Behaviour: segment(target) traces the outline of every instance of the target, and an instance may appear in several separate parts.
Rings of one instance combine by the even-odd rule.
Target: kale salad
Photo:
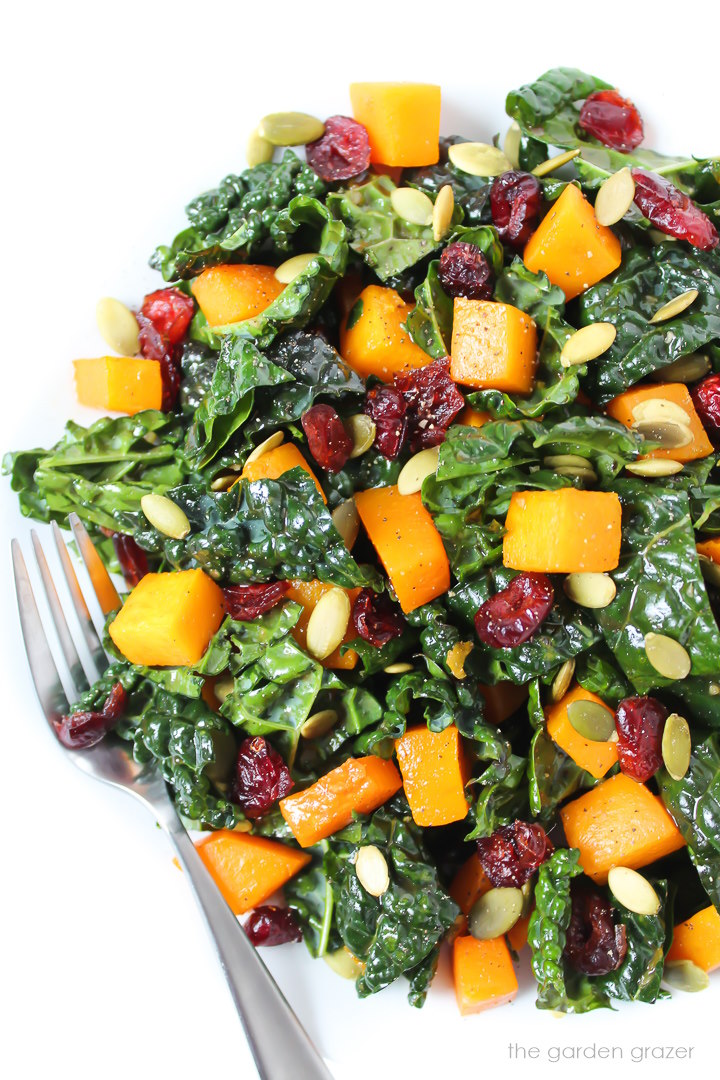
[[[55,727],[61,743],[82,754],[103,738],[124,740],[137,761],[160,770],[210,872],[256,945],[300,941],[367,997],[404,976],[412,1005],[424,1004],[443,948],[450,949],[458,1007],[464,1016],[514,999],[519,965],[532,966],[540,1008],[572,1013],[668,996],[667,986],[700,991],[720,962],[720,443],[720,159],[666,156],[645,148],[640,112],[608,83],[575,69],[557,68],[507,95],[508,131],[487,144],[440,134],[440,87],[421,83],[357,83],[350,88],[353,115],[268,114],[248,141],[246,168],[188,203],[186,226],[149,259],[164,281],[134,309],[108,297],[97,306],[108,355],[74,362],[78,401],[105,413],[87,427],[71,420],[56,446],[9,453],[4,462],[24,515],[63,526],[77,513],[111,571],[125,577],[123,602],[104,627],[110,667]]]

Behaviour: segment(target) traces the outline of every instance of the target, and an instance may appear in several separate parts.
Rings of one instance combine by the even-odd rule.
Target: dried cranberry
[[[541,206],[542,190],[538,179],[531,174],[519,171],[509,171],[497,176],[493,182],[490,194],[491,216],[499,236],[504,242],[517,249],[523,248],[537,226]]]
[[[160,335],[168,340],[171,345],[179,344],[185,336],[195,311],[194,301],[179,289],[171,287],[152,292],[145,297],[140,313],[154,325]]]
[[[294,786],[288,767],[279,753],[262,737],[246,738],[240,746],[238,753],[235,778],[230,797],[238,803],[247,817],[253,819],[261,817],[277,800],[287,795]]]
[[[627,951],[627,938],[625,924],[616,924],[614,908],[606,899],[585,884],[577,881],[572,883],[571,890],[572,913],[567,933],[564,954],[571,965],[584,974],[591,976],[605,975],[621,967]]]
[[[340,471],[346,463],[353,448],[353,443],[344,426],[341,419],[333,407],[327,404],[319,404],[313,406],[302,415],[301,422],[308,440],[308,447],[312,456],[321,468],[332,473]]]
[[[254,946],[274,946],[292,942],[298,942],[302,940],[302,933],[291,910],[273,905],[266,905],[258,908],[252,913],[244,925],[244,929],[248,937]]]
[[[63,746],[70,749],[82,749],[91,747],[100,741],[120,717],[125,709],[127,697],[124,687],[119,682],[114,684],[100,711],[80,711],[52,722],[56,733]]]
[[[449,296],[480,300],[491,300],[494,283],[494,274],[484,254],[475,244],[458,241],[448,245],[441,254],[438,271],[442,287]]]
[[[381,647],[402,634],[405,628],[405,620],[386,596],[377,594],[368,588],[363,588],[357,596],[352,609],[352,622],[359,637],[377,647]]]
[[[487,877],[494,887],[522,887],[554,849],[542,826],[517,820],[511,824],[500,826],[491,836],[482,838],[477,841],[480,862]]]
[[[438,445],[444,441],[447,429],[465,405],[464,399],[450,375],[450,360],[446,358],[436,360],[422,368],[413,369],[395,376],[395,388],[400,391],[406,403],[410,446],[413,451]]]
[[[407,407],[403,396],[397,388],[389,386],[380,386],[368,391],[363,411],[371,417],[376,426],[376,433],[374,445],[378,451],[390,460],[396,459],[403,447],[407,434],[408,422],[407,415]]]
[[[717,246],[719,237],[714,225],[692,200],[663,177],[639,168],[633,168],[632,173],[635,184],[634,202],[645,217],[659,230],[678,239],[686,241],[702,250],[711,250]]]
[[[124,579],[129,587],[134,588],[138,583],[149,571],[147,556],[144,550],[140,548],[132,536],[120,533],[114,532],[109,534],[112,539],[114,549],[123,574]]]
[[[642,119],[635,105],[629,100],[624,98],[615,90],[603,90],[592,93],[585,101],[581,109],[579,123],[582,128],[608,148],[628,152],[636,148],[642,141],[644,133]]]
[[[619,764],[623,773],[640,782],[644,782],[651,778],[662,764],[662,736],[668,713],[666,708],[657,699],[647,696],[639,696],[625,699],[618,705],[615,716],[615,723],[618,736],[617,748]]]
[[[139,341],[141,356],[158,361],[160,365],[162,382],[162,400],[161,407],[163,411],[171,411],[176,403],[180,387],[181,376],[178,350],[157,328],[153,322],[141,313],[137,313],[137,320],[140,327]]]
[[[325,121],[325,131],[322,137],[306,146],[306,159],[311,168],[325,181],[347,180],[365,171],[370,163],[370,145],[367,131],[364,126],[355,120],[341,115],[335,115]]]
[[[531,637],[549,613],[554,599],[553,586],[548,576],[542,573],[523,572],[517,575],[508,586],[483,603],[475,616],[475,629],[481,641],[494,648],[510,648],[521,644]]]
[[[222,589],[223,593],[226,613],[234,619],[242,621],[249,621],[254,619],[274,608],[283,598],[290,586],[289,581],[273,581],[275,582],[229,586]]]
[[[709,438],[716,448],[720,447],[720,375],[714,374],[702,380],[693,390],[691,396],[697,412]]]

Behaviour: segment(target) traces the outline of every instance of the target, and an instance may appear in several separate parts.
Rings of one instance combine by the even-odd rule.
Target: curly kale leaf
[[[558,806],[566,799],[580,790],[594,786],[594,778],[577,765],[550,737],[544,729],[539,729],[532,737],[527,766],[527,777],[530,808],[533,815],[546,824],[551,821]]]
[[[614,1001],[636,1001],[651,1003],[669,995],[661,989],[665,956],[672,940],[672,903],[666,881],[651,881],[660,901],[660,908],[657,915],[640,915],[628,910],[613,897],[617,920],[626,926],[627,950],[625,958],[618,969],[605,975],[586,980],[596,995],[603,995]]]
[[[514,754],[505,760],[491,762],[475,781],[475,798],[471,811],[474,822],[473,830],[465,837],[467,841],[489,836],[501,825],[509,824],[518,819],[526,818],[528,811],[528,792],[526,778],[527,758]]]
[[[533,441],[533,447],[542,450],[543,456],[571,454],[585,458],[600,478],[605,481],[612,480],[628,462],[635,460],[643,450],[643,438],[624,425],[606,416],[589,414],[573,416],[545,428]]]
[[[333,889],[325,869],[323,855],[328,846],[326,841],[320,845],[322,854],[314,859],[310,865],[285,884],[283,892],[288,905],[294,913],[302,930],[304,941],[311,955],[315,958],[321,957],[342,947],[342,941],[334,926],[334,900]]]
[[[579,852],[575,849],[557,849],[540,868],[534,893],[536,906],[529,923],[528,940],[532,953],[531,964],[538,986],[537,1007],[545,1009],[559,1009],[564,1005],[566,994],[563,952],[571,916],[571,904],[570,885],[572,879],[583,872],[578,864]]]
[[[687,843],[690,854],[704,888],[714,906],[720,911],[720,735],[713,734],[694,747],[688,772],[681,780],[673,780],[664,769],[657,775],[661,796]]]

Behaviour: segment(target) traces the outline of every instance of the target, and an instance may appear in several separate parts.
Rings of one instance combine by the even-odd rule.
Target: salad
[[[165,281],[134,310],[110,297],[98,303],[98,324],[111,352],[73,363],[79,403],[109,412],[86,427],[72,421],[55,447],[14,452],[4,460],[23,513],[40,521],[83,519],[110,570],[124,575],[127,595],[104,629],[110,667],[55,728],[64,746],[82,750],[105,738],[124,740],[137,761],[159,767],[214,879],[258,946],[301,940],[366,997],[404,976],[412,1005],[423,1005],[443,947],[450,947],[459,1011],[468,1015],[515,998],[518,964],[533,967],[539,1008],[573,1012],[667,996],[662,984],[699,991],[720,963],[720,489],[716,471],[720,441],[720,160],[665,156],[643,147],[643,121],[634,105],[601,79],[562,67],[507,95],[508,134],[487,144],[440,134],[440,87],[405,83],[353,84],[351,116],[266,115],[247,145],[248,167],[187,204],[187,226],[150,258]]]

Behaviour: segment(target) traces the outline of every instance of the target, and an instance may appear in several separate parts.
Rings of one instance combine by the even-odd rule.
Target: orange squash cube
[[[451,347],[450,377],[460,384],[478,389],[494,389],[516,394],[528,394],[533,389],[537,357],[537,337],[534,320],[514,306],[494,301],[483,301],[457,297],[454,301],[454,311]]]
[[[668,961],[689,960],[698,967],[707,972],[720,968],[720,915],[712,904],[698,912],[689,919],[675,926],[672,944],[667,957]]]
[[[548,573],[603,572],[615,569],[619,562],[621,539],[621,505],[617,494],[610,492],[585,491],[569,487],[553,491],[520,491],[512,494],[505,524],[506,532],[503,538],[503,565],[517,570]]]
[[[697,544],[697,548],[698,554],[702,555],[720,565],[720,537],[715,537]]]
[[[606,884],[610,868],[617,866],[639,869],[685,846],[683,838],[659,797],[652,794],[647,787],[620,773],[600,783],[583,795],[562,807],[560,813],[568,845],[580,851],[579,861],[584,872],[599,884]]]
[[[457,903],[464,915],[468,915],[475,902],[493,887],[482,867],[478,854],[474,853],[462,865],[455,875],[449,889],[449,895]]]
[[[299,467],[311,477],[324,501],[328,502],[319,481],[311,468],[296,445],[292,443],[283,443],[252,461],[246,462],[240,477],[251,482],[263,479],[275,480],[292,469]]]
[[[159,362],[155,360],[129,357],[106,356],[92,359],[82,359],[73,361],[77,399],[80,404],[101,410],[121,412],[130,415],[148,409],[160,409],[162,404],[162,376]]]
[[[568,184],[541,222],[524,249],[523,260],[528,269],[535,273],[543,271],[552,283],[563,290],[567,300],[572,299],[617,269],[621,262],[621,248],[619,240],[610,229],[598,223],[593,207],[575,184]]]
[[[665,458],[684,463],[709,456],[713,452],[713,448],[695,408],[693,401],[686,385],[681,383],[667,383],[658,385],[634,387],[613,399],[606,407],[609,415],[627,427],[632,427],[634,422],[633,411],[637,406],[646,401],[656,399],[665,400],[681,408],[687,415],[687,423],[693,439],[684,446],[669,449],[658,448],[649,452],[645,457],[656,458]]]
[[[415,823],[420,826],[439,826],[462,820],[467,816],[468,805],[465,793],[465,786],[469,777],[469,769],[460,733],[454,724],[439,732],[432,732],[424,724],[410,729],[394,743],[405,792]]]
[[[226,901],[236,915],[243,914],[262,904],[310,861],[310,856],[287,845],[266,838],[228,830],[220,830],[196,843],[197,851]]]
[[[364,378],[374,375],[383,381],[391,382],[395,374],[410,368],[421,368],[432,362],[432,357],[412,341],[405,327],[406,319],[413,309],[412,305],[405,303],[394,289],[370,284],[360,294],[341,327],[340,340],[340,352],[346,363]]]
[[[461,1016],[471,1015],[512,1001],[518,993],[518,984],[509,949],[503,937],[481,941],[469,935],[456,938],[453,945],[453,976],[457,1001]]]
[[[207,268],[192,281],[191,290],[210,327],[226,325],[252,318],[266,309],[286,287],[275,278],[275,268],[270,266],[243,264],[231,264]]]
[[[306,650],[307,627],[311,614],[321,597],[335,586],[318,580],[307,581],[293,580],[285,596],[286,600],[291,600],[301,605],[303,610],[292,631],[293,636],[302,649]],[[340,646],[319,663],[329,669],[352,670],[358,663],[358,654],[353,650],[349,650],[341,655]],[[358,636],[351,621],[342,644],[347,644]],[[361,589],[355,588],[346,590],[352,608]]]
[[[527,944],[529,924],[531,915],[527,915],[520,918],[507,933],[507,937],[510,947],[519,953]]]
[[[413,167],[435,164],[439,159],[439,141],[441,90],[439,85],[399,82],[351,83],[350,94],[354,118],[366,128],[369,137],[372,162],[388,166]]]
[[[597,696],[578,685],[574,685],[561,700],[546,710],[547,732],[556,744],[581,768],[587,771],[596,779],[601,779],[618,760],[616,743],[611,741],[605,742],[587,740],[574,729],[568,717],[568,706],[577,701],[591,701],[603,707],[612,717],[613,711]]]
[[[218,585],[201,568],[183,571],[146,574],[135,587],[109,627],[109,634],[119,651],[133,664],[149,666],[188,666],[199,662],[220,625],[224,614],[223,594]]]
[[[464,426],[480,428],[492,419],[490,412],[477,410],[470,406],[466,406],[459,415],[455,422]]]

